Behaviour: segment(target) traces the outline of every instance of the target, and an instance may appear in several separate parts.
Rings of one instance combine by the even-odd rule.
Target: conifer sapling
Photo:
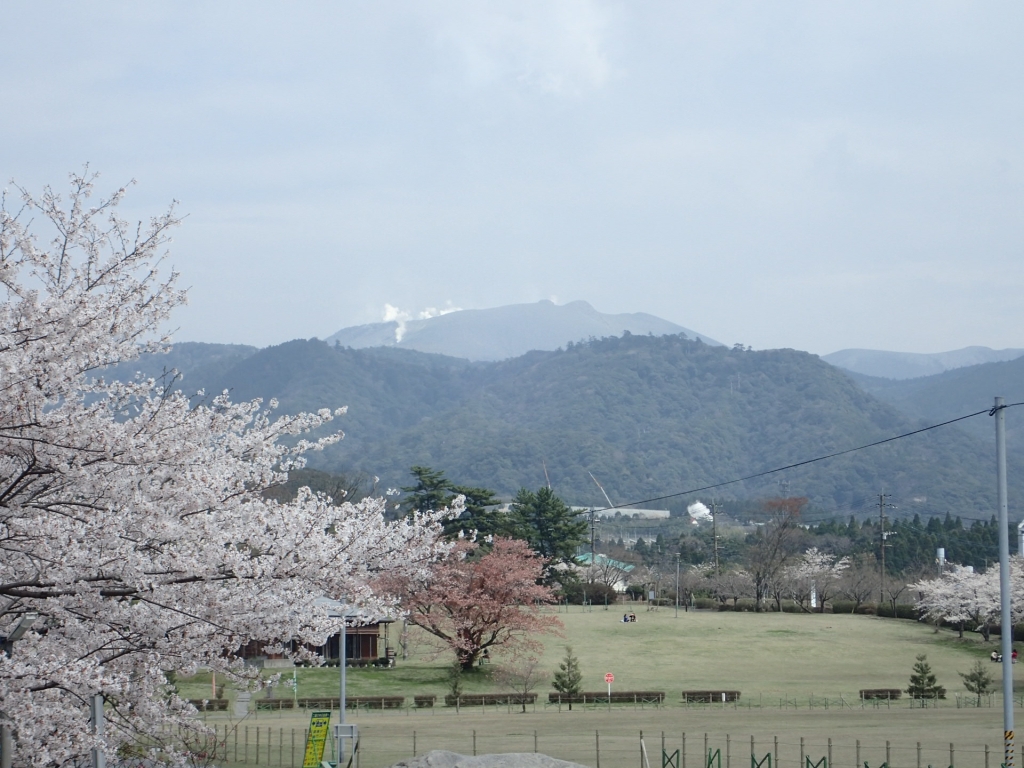
[[[572,698],[581,694],[582,674],[578,658],[574,653],[572,647],[567,645],[565,656],[553,678],[553,686],[556,691],[569,697],[569,709],[572,710]]]

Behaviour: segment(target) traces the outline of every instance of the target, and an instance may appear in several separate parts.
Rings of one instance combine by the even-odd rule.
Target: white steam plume
[[[712,514],[706,505],[699,501],[690,504],[687,508],[687,513],[695,522],[708,521],[712,521]]]
[[[462,310],[461,308],[453,306],[449,299],[446,306],[442,308],[429,307],[415,314],[400,309],[390,304],[385,304],[383,322],[396,322],[395,337],[395,344],[400,343],[406,332],[408,322],[413,319],[426,320]]]

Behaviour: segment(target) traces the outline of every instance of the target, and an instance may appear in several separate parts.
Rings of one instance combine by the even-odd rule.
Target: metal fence
[[[597,768],[760,768],[948,768],[1000,768],[1002,745],[966,745],[822,738],[810,739],[774,736],[762,739],[716,734],[615,729],[540,731],[528,728],[462,728],[457,717],[432,726],[412,729],[363,729],[357,748],[342,762],[351,768],[382,768],[432,750],[446,750],[468,755],[515,752],[535,752]],[[217,736],[189,745],[197,764],[238,767],[301,768],[307,731],[301,728],[242,723],[209,725]],[[329,740],[324,760],[336,761],[335,747]]]

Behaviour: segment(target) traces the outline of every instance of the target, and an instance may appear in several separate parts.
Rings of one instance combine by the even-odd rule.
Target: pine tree
[[[978,659],[968,673],[958,672],[963,681],[965,689],[977,696],[977,706],[981,707],[981,697],[991,691],[992,687],[993,679],[982,662]]]
[[[917,656],[910,679],[910,683],[906,691],[913,699],[932,699],[945,698],[946,689],[936,683],[936,676],[927,662],[925,653]]]
[[[571,697],[577,696],[581,693],[582,675],[578,657],[576,657],[571,646],[566,646],[566,653],[564,659],[559,665],[559,669],[553,677],[553,686],[555,690],[570,697],[568,709],[572,709]]]

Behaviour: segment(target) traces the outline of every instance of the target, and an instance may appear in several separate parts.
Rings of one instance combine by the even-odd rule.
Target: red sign
[[[605,674],[605,682],[610,684],[610,683],[614,682],[614,676],[611,672]]]

